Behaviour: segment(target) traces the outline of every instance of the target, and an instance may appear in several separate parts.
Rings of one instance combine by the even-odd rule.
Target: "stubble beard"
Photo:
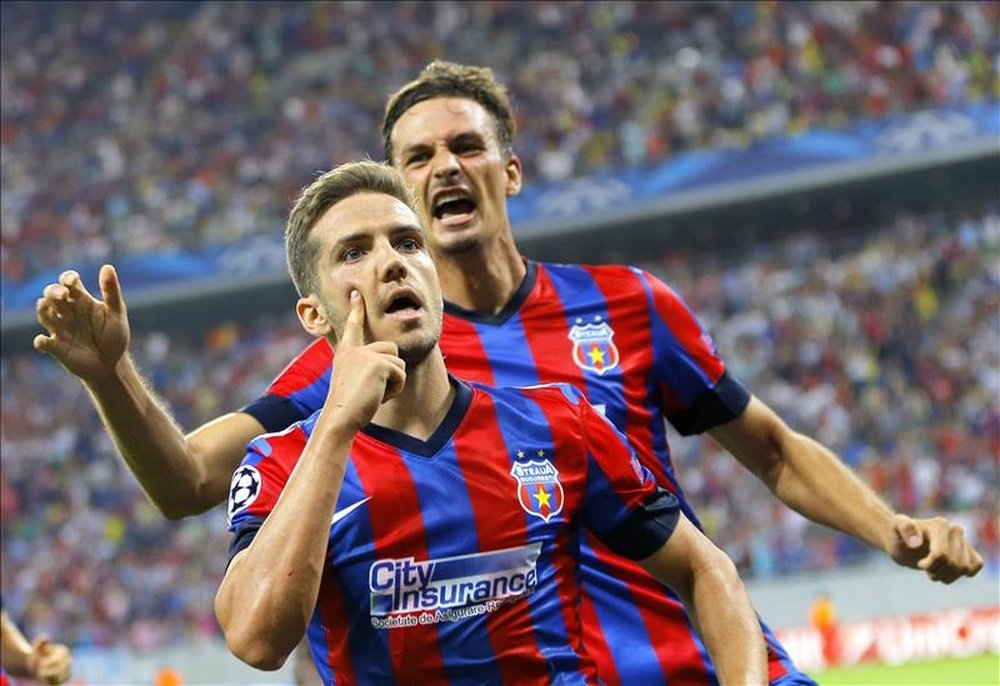
[[[441,336],[443,321],[443,303],[439,302],[428,306],[432,314],[431,330],[419,339],[408,344],[398,346],[398,355],[406,365],[407,372],[410,372],[423,362],[438,344]]]
[[[422,363],[427,358],[438,342],[436,337],[429,337],[425,339],[404,347],[399,347],[398,352],[398,356],[405,362],[406,369],[409,373]]]
[[[464,256],[479,249],[481,242],[480,236],[472,235],[462,237],[444,244],[440,243],[436,244],[433,251],[435,256],[452,257]]]

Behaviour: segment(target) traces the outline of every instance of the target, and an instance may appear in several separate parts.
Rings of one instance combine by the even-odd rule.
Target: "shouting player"
[[[336,348],[337,358],[325,404],[315,414],[280,433],[256,438],[235,476],[228,507],[235,536],[229,566],[215,605],[228,645],[237,656],[260,669],[278,669],[308,628],[312,653],[325,683],[597,684],[597,671],[584,646],[577,601],[578,526],[585,525],[616,553],[635,559],[684,598],[724,684],[765,684],[767,671],[761,630],[732,562],[680,514],[678,502],[638,463],[624,438],[573,389],[564,385],[502,389],[471,385],[448,375],[439,346],[443,304],[438,280],[419,218],[402,179],[390,166],[358,161],[329,171],[304,190],[290,213],[286,235],[288,263],[300,297],[295,309],[305,330]]]
[[[734,378],[684,302],[664,284],[645,272],[618,266],[592,267],[538,263],[522,258],[515,245],[505,201],[521,187],[521,166],[513,148],[514,124],[506,93],[487,69],[435,62],[390,99],[383,127],[386,154],[418,195],[446,303],[441,344],[449,369],[460,377],[491,384],[518,385],[559,381],[572,383],[626,435],[644,465],[677,497],[689,519],[698,522],[674,476],[662,419],[666,418],[683,434],[708,433],[768,486],[777,498],[811,520],[838,529],[883,551],[899,564],[924,571],[932,579],[946,583],[978,572],[983,563],[958,526],[942,518],[918,519],[896,513],[821,444],[793,430]],[[262,430],[277,431],[312,414],[326,401],[332,353],[326,341],[318,340],[287,368],[262,398],[185,436],[153,396],[127,355],[129,336],[126,309],[113,267],[104,266],[99,277],[104,302],[86,293],[76,272],[68,271],[45,290],[36,310],[49,334],[36,337],[36,348],[53,355],[88,386],[126,462],[155,503],[169,517],[201,512],[226,498],[232,469],[243,457],[245,444]],[[583,613],[588,647],[608,683],[713,682],[713,667],[677,601],[664,594],[645,571],[609,554],[600,542],[588,535],[583,547]],[[809,683],[768,632],[771,683]]]

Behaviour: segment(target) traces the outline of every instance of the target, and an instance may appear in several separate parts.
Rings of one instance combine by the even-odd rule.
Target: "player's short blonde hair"
[[[353,195],[365,192],[380,193],[396,198],[408,206],[419,219],[415,200],[398,172],[386,164],[367,160],[346,163],[324,173],[308,186],[304,188],[291,209],[285,231],[286,261],[291,278],[300,296],[318,292],[319,287],[317,269],[319,243],[310,238],[311,230],[326,211],[339,202]]]

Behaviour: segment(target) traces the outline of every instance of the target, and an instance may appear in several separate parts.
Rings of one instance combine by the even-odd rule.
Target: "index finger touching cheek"
[[[358,290],[352,290],[350,297],[350,310],[346,321],[344,330],[339,343],[340,346],[351,346],[358,347],[364,345],[365,311],[365,307],[363,298]]]

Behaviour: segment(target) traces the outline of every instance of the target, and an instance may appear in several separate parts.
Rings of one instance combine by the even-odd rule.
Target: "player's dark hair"
[[[419,216],[414,198],[398,172],[386,164],[367,160],[343,164],[322,174],[311,184],[304,188],[291,209],[285,231],[286,259],[289,272],[300,297],[319,292],[317,269],[319,242],[311,239],[310,232],[320,218],[330,207],[355,194],[368,192],[385,194],[400,200]]]
[[[420,102],[439,97],[459,97],[469,99],[480,104],[493,118],[501,149],[507,157],[513,154],[513,142],[516,128],[507,89],[494,78],[492,70],[488,68],[460,64],[439,60],[435,60],[426,66],[416,79],[405,85],[389,97],[382,125],[385,159],[391,162],[393,158],[391,134],[395,124],[404,113]]]

